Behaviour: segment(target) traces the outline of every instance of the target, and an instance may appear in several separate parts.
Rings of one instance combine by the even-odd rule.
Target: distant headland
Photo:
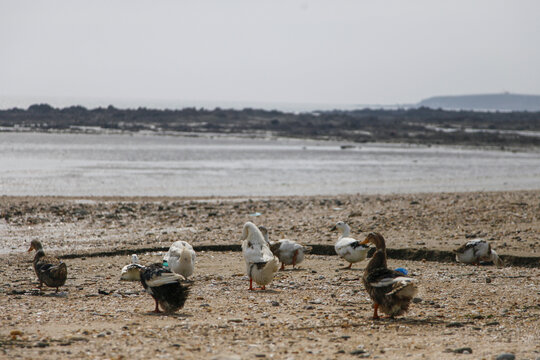
[[[414,107],[426,107],[435,109],[454,110],[494,111],[531,111],[535,112],[540,111],[540,95],[532,95],[514,94],[506,92],[505,93],[495,94],[457,95],[459,96],[437,96],[424,99]]]

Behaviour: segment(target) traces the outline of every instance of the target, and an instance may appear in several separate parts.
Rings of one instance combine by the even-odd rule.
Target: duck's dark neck
[[[369,262],[365,270],[368,274],[371,270],[378,268],[387,268],[386,248],[381,248],[383,249],[377,249],[373,256]]]
[[[37,250],[35,255],[34,260],[35,261],[41,258],[41,257],[45,256],[45,254],[43,250],[44,249],[40,249],[38,250]]]

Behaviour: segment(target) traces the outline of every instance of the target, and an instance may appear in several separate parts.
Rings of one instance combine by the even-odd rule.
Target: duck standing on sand
[[[185,280],[183,276],[172,272],[170,270],[163,268],[162,264],[157,263],[147,266],[143,266],[140,270],[140,277],[141,283],[144,288],[155,300],[155,313],[160,313],[158,303],[163,308],[166,313],[172,313],[183,307],[189,294],[189,287],[181,283]]]
[[[259,229],[263,235],[265,240],[269,245],[270,249],[275,256],[277,256],[281,263],[282,264],[280,270],[285,270],[285,265],[292,265],[294,269],[296,264],[301,263],[304,259],[305,253],[309,253],[311,249],[296,242],[292,240],[286,239],[282,239],[276,242],[270,242],[267,228],[263,226],[259,226]]]
[[[497,266],[503,266],[504,262],[500,259],[497,253],[491,247],[489,243],[482,239],[475,239],[470,241],[453,251],[456,255],[456,260],[459,262],[469,264],[474,264],[478,265],[482,262],[493,262]]]
[[[338,240],[335,245],[335,250],[338,255],[345,260],[349,262],[349,266],[347,268],[352,269],[352,264],[363,260],[366,258],[369,250],[369,246],[364,245],[350,236],[350,229],[349,225],[342,221],[340,221],[331,229],[333,230],[337,229],[340,233]]]
[[[193,274],[196,256],[196,254],[192,246],[188,243],[184,241],[175,241],[171,246],[168,251],[165,255],[163,259],[163,265],[168,268],[174,272],[183,276],[187,279],[187,278]]]
[[[130,281],[140,281],[140,270],[143,266],[139,264],[139,260],[137,255],[136,254],[132,254],[131,259],[131,264],[129,264],[123,267],[121,273],[121,280]]]
[[[28,252],[36,249],[36,254],[33,261],[33,266],[39,281],[39,288],[40,292],[43,283],[50,287],[55,287],[57,293],[59,287],[65,284],[67,277],[67,267],[65,263],[54,257],[45,255],[41,242],[37,240],[32,240]]]
[[[253,285],[253,281],[254,281],[261,286],[261,290],[265,290],[265,285],[269,284],[272,281],[275,274],[279,268],[279,262],[278,258],[274,256],[262,234],[255,224],[248,222],[243,227],[241,239],[242,241],[242,249],[246,265],[246,271],[250,281],[249,290],[254,290]]]
[[[418,291],[414,279],[404,275],[402,272],[388,269],[387,264],[386,248],[385,241],[382,235],[372,231],[361,244],[373,243],[376,247],[376,251],[366,267],[363,277],[363,282],[366,290],[374,302],[374,312],[373,319],[378,319],[378,309],[392,318],[401,315],[406,312],[412,299]]]

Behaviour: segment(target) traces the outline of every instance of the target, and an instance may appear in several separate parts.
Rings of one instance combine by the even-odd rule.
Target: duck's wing
[[[183,280],[185,280],[183,276],[172,272],[169,270],[162,267],[156,266],[161,264],[154,264],[153,266],[145,267],[142,272],[141,277],[141,281],[144,281],[148,287],[157,287],[168,284],[174,283],[178,283]]]
[[[399,291],[409,284],[414,283],[414,279],[404,275],[400,272],[384,268],[380,268],[370,273],[367,278],[367,282],[374,288],[386,288],[385,291],[386,295],[390,295],[395,293]]]
[[[280,248],[280,250],[287,252],[291,252],[291,253],[297,250],[303,249],[303,246],[292,240],[286,239],[281,239],[283,240],[279,240]]]
[[[362,244],[359,241],[352,238],[342,238],[335,244],[335,248],[336,252],[339,256],[343,256],[351,252],[363,250],[366,250],[370,247],[368,245]]]
[[[45,257],[41,259],[44,261],[38,261],[35,266],[36,272],[39,279],[49,286],[60,286],[64,284],[67,277],[67,268],[66,264],[62,262],[55,258],[52,258],[57,261],[49,261],[52,259]]]
[[[273,259],[274,255],[271,250],[269,246],[265,243],[256,242],[247,240],[244,240],[243,245],[242,243],[243,253],[244,257],[247,263],[265,263]]]

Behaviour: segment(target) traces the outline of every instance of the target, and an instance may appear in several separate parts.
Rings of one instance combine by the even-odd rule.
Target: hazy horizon
[[[293,110],[299,103],[310,109],[372,105],[390,106],[416,103],[431,96],[503,93],[540,94],[540,51],[536,17],[540,10],[540,2],[521,0],[511,2],[500,0],[437,2],[425,0],[371,2],[363,1],[228,1],[175,2],[169,1],[108,1],[74,2],[65,0],[49,1],[0,1],[0,41],[3,51],[0,61],[0,106],[7,108],[18,106],[16,102],[51,102],[54,106],[91,105],[93,101],[101,106],[109,105],[135,107],[156,104],[236,104],[247,108],[252,104],[288,104]]]

